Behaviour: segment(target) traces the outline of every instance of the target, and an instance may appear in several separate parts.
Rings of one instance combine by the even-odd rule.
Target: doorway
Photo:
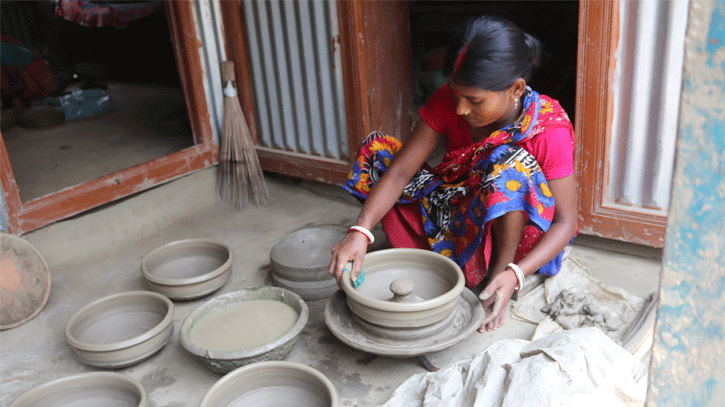
[[[579,19],[579,1],[507,1],[503,2],[481,1],[448,1],[420,0],[409,2],[410,14],[412,58],[412,66],[414,78],[414,108],[421,107],[427,99],[445,80],[438,71],[445,55],[445,46],[448,42],[452,29],[470,18],[486,14],[496,15],[507,19],[542,42],[541,65],[534,73],[530,86],[536,91],[558,100],[574,123],[576,103],[577,47]]]
[[[21,198],[25,202],[135,166],[195,145],[177,70],[167,17],[162,3],[148,3],[142,11],[149,14],[135,20],[124,22],[108,18],[105,23],[98,21],[92,26],[81,19],[90,15],[75,15],[78,21],[63,19],[52,2],[20,1],[2,3],[2,35],[14,40],[48,63],[54,87],[41,99],[26,97],[19,101],[14,94],[3,94],[3,115],[15,115],[18,120],[5,124],[2,132]],[[101,6],[99,12],[109,10]],[[33,27],[42,26],[42,31]]]
[[[0,133],[0,178],[5,199],[0,226],[11,233],[20,234],[143,190],[193,171],[213,165],[218,159],[218,147],[214,138],[204,84],[204,74],[194,17],[196,3],[165,0],[161,2],[93,2],[91,6],[152,4],[159,9],[133,21],[123,31],[138,23],[137,31],[113,32],[117,28],[108,27],[105,39],[95,31],[91,44],[106,41],[115,46],[75,48],[72,40],[65,53],[53,53],[47,44],[65,44],[58,35],[33,28],[49,26],[48,18],[55,18],[53,2],[2,2],[2,6],[13,5],[22,18],[11,19],[22,38],[35,45],[40,56],[47,55],[49,67],[54,65],[62,73],[51,90],[60,94],[43,96],[64,97],[68,91],[100,90],[112,95],[116,104],[94,116],[50,124],[40,120],[21,130],[39,138],[67,125],[80,126],[66,133],[66,139],[49,144],[60,157],[72,150],[77,155],[64,162],[77,167],[85,181],[66,181],[72,172],[68,167],[58,171],[38,150],[42,146],[32,141],[24,151],[25,157],[9,150],[8,144],[17,143],[8,136],[17,129],[13,126]],[[52,184],[58,177],[64,182],[40,192],[21,193],[23,180],[14,173],[22,173],[22,165],[37,166],[47,165],[38,182],[43,185]],[[64,21],[60,31],[78,43],[79,33],[90,27],[70,28]],[[4,29],[10,12],[4,6],[2,15]],[[41,114],[30,117],[44,119],[53,115]],[[134,41],[124,41],[128,36],[135,36]],[[115,117],[122,113],[128,114],[125,118]],[[97,163],[89,161],[97,154]],[[91,167],[101,168],[93,174]],[[89,140],[97,143],[88,148]],[[112,13],[110,19],[119,17]],[[104,134],[100,128],[111,132]]]

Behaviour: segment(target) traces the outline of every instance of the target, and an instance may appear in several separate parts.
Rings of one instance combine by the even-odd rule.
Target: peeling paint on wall
[[[685,66],[676,165],[661,276],[658,316],[652,358],[647,406],[722,406],[725,398],[725,271],[725,159],[725,79],[725,1],[693,0],[690,5],[688,30],[685,41]]]
[[[8,232],[9,228],[8,219],[8,214],[9,210],[5,199],[5,195],[4,188],[0,184],[0,230],[4,232]]]

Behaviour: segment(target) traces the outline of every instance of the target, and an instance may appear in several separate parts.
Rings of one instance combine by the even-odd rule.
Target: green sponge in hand
[[[364,272],[365,271],[361,269],[360,273],[357,278],[358,279],[353,280],[352,277],[352,273],[353,261],[349,261],[343,269],[343,274],[346,270],[351,276],[351,280],[352,284],[355,289],[359,288],[361,286],[365,279]]]

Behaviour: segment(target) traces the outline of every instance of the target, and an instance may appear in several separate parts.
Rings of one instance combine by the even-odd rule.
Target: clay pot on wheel
[[[456,307],[464,286],[463,272],[457,264],[444,256],[434,252],[420,249],[388,249],[366,254],[363,265],[366,280],[358,289],[354,289],[349,277],[342,279],[342,287],[346,295],[346,302],[353,314],[365,324],[384,328],[405,329],[429,327],[438,324],[445,324],[445,320],[451,316]]]

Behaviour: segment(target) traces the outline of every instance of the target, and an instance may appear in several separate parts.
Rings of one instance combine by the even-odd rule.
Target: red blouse
[[[537,135],[514,144],[522,147],[535,157],[539,164],[545,177],[550,180],[566,177],[574,172],[573,162],[574,148],[574,136],[569,128],[563,127],[553,127]],[[419,109],[419,114],[422,120],[434,130],[445,137],[446,148],[448,152],[454,151],[472,144],[469,124],[464,118],[456,114],[456,103],[453,92],[447,83],[437,89],[425,105]]]

